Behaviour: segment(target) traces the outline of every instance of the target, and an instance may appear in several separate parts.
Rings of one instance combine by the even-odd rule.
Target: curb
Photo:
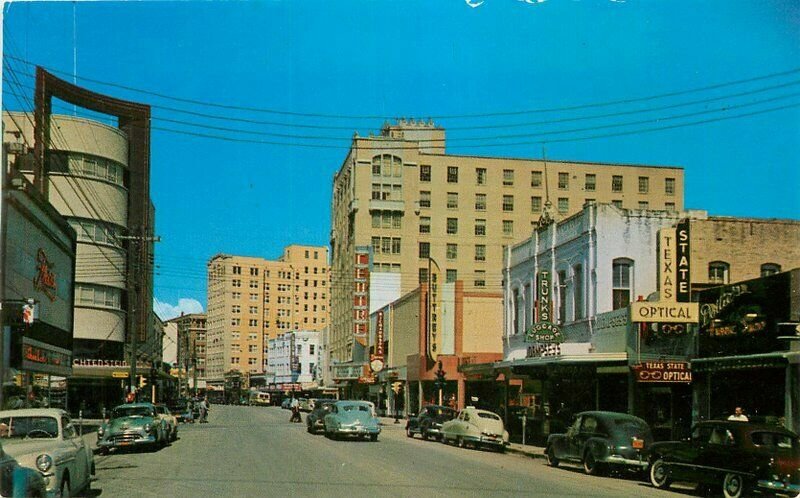
[[[510,446],[506,446],[506,452],[520,455],[525,456],[536,459],[544,459],[545,457],[543,450],[545,449],[536,447],[530,449],[526,449]]]

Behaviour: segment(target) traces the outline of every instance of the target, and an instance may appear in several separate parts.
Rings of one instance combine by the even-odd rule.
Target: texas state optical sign
[[[637,382],[652,383],[692,383],[692,374],[689,362],[643,362],[631,367]]]

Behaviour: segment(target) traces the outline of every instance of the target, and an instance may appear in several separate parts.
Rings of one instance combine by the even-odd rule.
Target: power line
[[[633,103],[706,91],[783,76],[800,72],[800,68],[792,68],[787,70],[752,77],[687,89],[646,96],[600,102],[545,108],[529,109],[514,111],[498,111],[486,113],[475,113],[444,115],[430,115],[430,119],[449,119],[476,118],[570,111],[591,108]],[[395,119],[401,116],[376,115],[334,114],[290,111],[276,109],[225,104],[173,96],[161,93],[77,75],[67,72],[41,66],[54,73],[72,76],[85,81],[158,97],[169,100],[203,106],[232,110],[301,117],[308,117],[332,119]],[[11,54],[5,55],[10,58],[30,66],[39,65]]]

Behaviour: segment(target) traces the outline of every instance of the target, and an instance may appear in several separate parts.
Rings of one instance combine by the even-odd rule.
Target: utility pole
[[[143,330],[147,325],[147,317],[143,317],[139,320],[135,320],[134,316],[137,311],[141,312],[143,310],[137,310],[136,305],[138,298],[140,284],[138,279],[134,282],[134,272],[137,274],[145,270],[147,261],[145,257],[146,253],[143,246],[147,242],[160,242],[160,237],[149,236],[144,233],[140,235],[117,236],[117,239],[129,241],[128,250],[128,255],[134,246],[138,246],[137,256],[136,261],[129,257],[128,262],[127,275],[128,289],[131,294],[129,297],[128,325],[127,330],[131,335],[130,364],[130,394],[135,391],[137,371],[138,351],[138,343],[139,329]]]

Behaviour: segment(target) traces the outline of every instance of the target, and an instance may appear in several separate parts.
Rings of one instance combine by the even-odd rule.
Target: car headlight
[[[150,433],[152,433],[151,432],[153,428],[151,425],[152,424],[147,423],[149,424],[145,424],[144,428],[145,432]]]
[[[98,428],[98,436],[101,437],[104,435],[105,431],[104,427],[102,426]]]
[[[37,457],[36,461],[36,465],[38,469],[42,472],[46,472],[52,467],[53,461],[51,457],[47,454],[42,454]]]

